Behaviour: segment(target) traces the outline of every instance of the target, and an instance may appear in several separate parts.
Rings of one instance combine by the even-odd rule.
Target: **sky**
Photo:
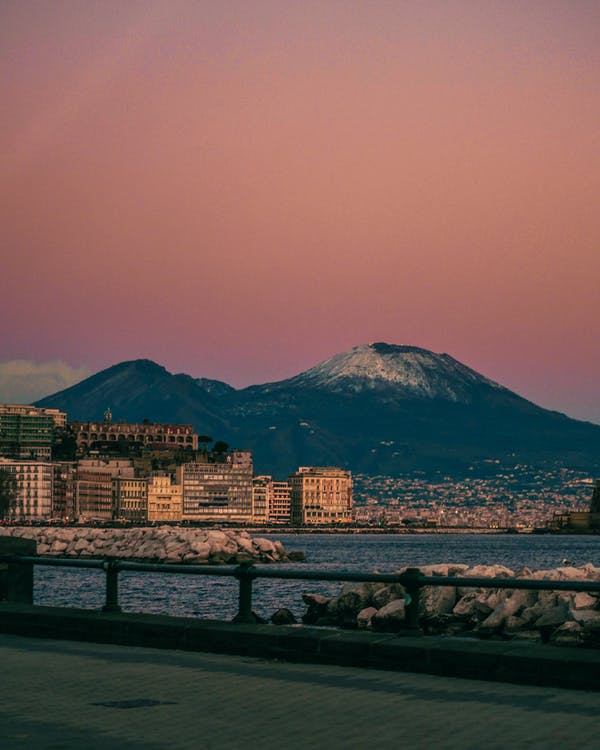
[[[453,357],[541,405],[600,423],[600,207],[600,4],[594,0],[489,0],[245,1],[4,0],[0,6],[0,186],[0,402],[49,388],[48,373],[64,385],[123,360],[148,357],[173,371],[223,380],[237,387],[289,377],[343,350],[374,341],[421,346]]]

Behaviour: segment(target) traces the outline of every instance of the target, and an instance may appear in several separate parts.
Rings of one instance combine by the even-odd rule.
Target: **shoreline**
[[[330,527],[316,527],[277,525],[254,525],[229,522],[196,524],[175,522],[128,524],[113,522],[80,524],[40,523],[28,524],[20,523],[0,524],[0,528],[8,529],[15,527],[37,529],[88,529],[121,531],[125,530],[169,528],[189,531],[196,530],[223,530],[272,535],[282,534],[289,535],[397,535],[401,536],[428,535],[547,535],[557,536],[568,535],[599,535],[600,530],[590,529],[553,529],[528,527],[517,529],[513,527],[496,528],[484,527],[408,527],[400,526],[368,527],[355,525]]]

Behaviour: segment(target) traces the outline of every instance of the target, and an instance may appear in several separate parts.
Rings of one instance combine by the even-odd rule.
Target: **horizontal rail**
[[[426,586],[454,586],[463,588],[516,589],[547,591],[600,592],[600,581],[560,580],[517,578],[460,577],[454,576],[425,575],[417,568],[408,568],[402,573],[377,573],[361,571],[300,569],[288,570],[266,566],[258,566],[249,561],[235,566],[138,562],[109,558],[82,559],[42,557],[30,555],[0,555],[0,563],[6,563],[10,565],[64,567],[103,570],[106,574],[106,602],[103,608],[104,612],[119,612],[118,593],[118,576],[120,572],[142,572],[191,575],[204,575],[237,578],[240,586],[238,615],[234,619],[239,622],[253,622],[255,617],[252,612],[252,583],[254,579],[267,579],[374,583],[398,583],[406,589],[406,621],[408,629],[418,630],[418,609],[420,589]]]
[[[407,580],[421,587],[428,586],[455,586],[463,588],[497,588],[539,590],[584,591],[600,591],[600,581],[551,580],[547,579],[440,576],[429,576],[419,573],[410,573],[407,579],[407,573],[379,573],[362,571],[301,569],[297,570],[278,569],[271,566],[263,566],[247,563],[247,575],[256,578],[317,581],[402,583]],[[56,558],[20,555],[0,556],[0,562],[25,563],[54,567],[88,568],[105,570],[109,563],[117,571],[146,572],[192,575],[207,575],[227,577],[237,577],[238,566],[191,564],[133,562],[114,558],[94,558],[90,559]]]

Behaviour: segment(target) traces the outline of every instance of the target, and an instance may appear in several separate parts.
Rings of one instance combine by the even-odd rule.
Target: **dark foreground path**
[[[519,748],[599,748],[599,743],[600,693],[494,683],[472,680],[324,665],[283,663],[256,658],[24,638],[0,634],[0,749],[5,750],[100,750],[185,750],[259,748],[292,750],[296,748],[455,748],[466,749]]]

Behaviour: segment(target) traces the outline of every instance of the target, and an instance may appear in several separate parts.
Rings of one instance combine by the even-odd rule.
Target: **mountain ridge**
[[[394,475],[414,471],[466,472],[472,465],[491,460],[538,464],[559,463],[576,468],[600,468],[600,426],[572,419],[563,414],[540,407],[472,369],[447,354],[437,354],[421,348],[377,342],[358,346],[336,355],[288,379],[236,389],[221,381],[169,373],[164,367],[146,359],[126,361],[105,369],[80,383],[41,400],[36,404],[64,409],[71,420],[99,420],[108,406],[116,419],[191,423],[201,434],[209,434],[236,447],[252,449],[258,471],[283,475],[303,464],[338,464],[356,471]]]

